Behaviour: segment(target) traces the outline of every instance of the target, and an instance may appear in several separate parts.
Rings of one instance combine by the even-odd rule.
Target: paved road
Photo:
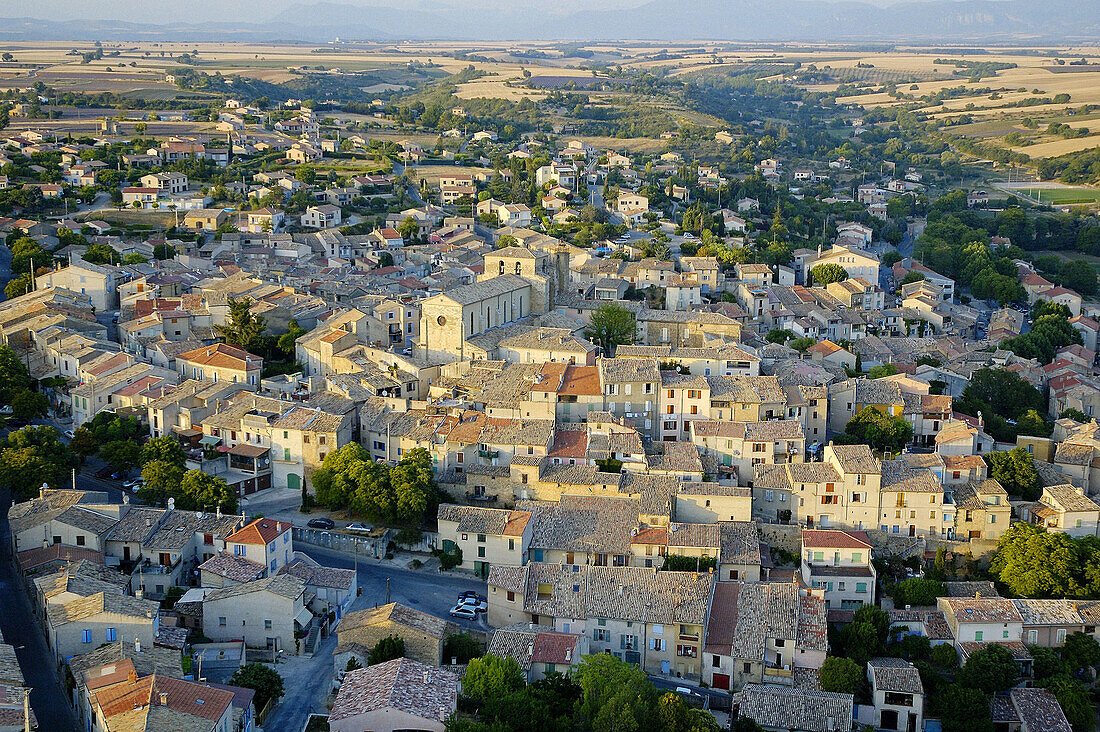
[[[0,493],[0,579],[0,628],[6,643],[14,646],[26,683],[31,689],[31,705],[38,719],[39,729],[63,732],[67,730],[76,730],[76,723],[62,687],[59,683],[55,664],[35,619],[28,599],[17,583],[13,558],[9,550],[7,510],[10,500],[6,491]]]
[[[294,732],[303,729],[311,713],[327,714],[325,702],[331,689],[334,669],[332,656],[337,640],[335,634],[319,642],[314,656],[285,656],[283,661],[276,665],[276,670],[283,676],[285,693],[280,702],[265,721],[264,728],[268,730],[279,730]]]
[[[716,699],[729,699],[729,693],[699,686],[693,682],[689,682],[682,679],[669,678],[655,675],[649,675],[649,679],[659,691],[674,691],[679,687],[686,687],[696,694],[701,698],[706,697],[710,697],[712,701]]]
[[[439,617],[448,618],[448,611],[461,591],[471,589],[485,593],[485,583],[466,576],[411,571],[361,560],[358,566],[358,582],[363,594],[352,603],[351,611],[378,606],[387,603],[387,580],[389,580],[388,601],[395,601]],[[331,689],[334,670],[332,656],[337,640],[335,634],[319,643],[314,657],[288,656],[275,667],[284,678],[286,695],[265,722],[265,729],[294,731],[301,729],[312,712],[325,713],[325,701]],[[328,566],[352,568],[356,561],[345,554],[300,544],[295,549]],[[484,630],[489,630],[483,616],[476,622],[451,618],[458,626]]]
[[[362,596],[353,604],[352,609],[360,609],[384,604],[388,602],[398,602],[441,618],[449,618],[448,613],[456,602],[458,594],[466,590],[474,590],[482,594],[486,592],[486,583],[468,575],[453,573],[436,573],[408,570],[381,564],[361,558],[358,563],[358,582]],[[321,563],[333,567],[352,568],[356,560],[346,554],[300,543],[295,548]],[[489,630],[483,616],[476,622],[450,618],[457,625],[474,629]],[[387,579],[389,581],[387,601]]]

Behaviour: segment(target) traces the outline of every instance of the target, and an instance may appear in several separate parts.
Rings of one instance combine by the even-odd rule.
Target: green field
[[[1100,203],[1100,189],[1096,189],[1084,187],[1070,187],[1048,188],[1018,188],[1014,191],[1019,195],[1041,203],[1053,205],[1091,205]]]

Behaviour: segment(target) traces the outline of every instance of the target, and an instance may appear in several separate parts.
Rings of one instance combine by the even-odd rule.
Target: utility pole
[[[390,604],[390,586],[391,580],[388,576],[386,582],[386,604]]]

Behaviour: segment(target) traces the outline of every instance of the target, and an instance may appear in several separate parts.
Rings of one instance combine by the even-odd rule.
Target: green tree
[[[27,368],[23,361],[19,358],[11,347],[5,344],[0,346],[0,405],[11,405],[13,399],[16,394],[29,389],[31,381]]]
[[[1091,732],[1095,727],[1095,711],[1092,705],[1088,694],[1080,683],[1067,675],[1061,674],[1046,680],[1042,685],[1054,695],[1075,732]]]
[[[148,263],[148,259],[139,253],[135,252],[131,252],[123,256],[121,260],[121,265],[132,265]]]
[[[845,432],[859,443],[867,444],[880,451],[888,450],[899,451],[912,440],[912,427],[905,419],[889,415],[871,407],[864,407],[846,425]]]
[[[609,357],[614,355],[614,350],[618,345],[633,343],[636,327],[634,314],[620,305],[609,303],[600,306],[592,314],[590,327],[585,336],[599,345],[603,350],[604,355]]]
[[[881,259],[881,266],[887,267],[891,267],[898,262],[902,261],[903,257],[899,252],[895,250],[885,252]]]
[[[1024,522],[1019,522],[1011,525],[998,541],[998,546],[990,565],[990,572],[1012,595],[1031,598],[1079,597],[1087,593],[1077,546],[1072,538],[1061,532],[1050,533],[1041,527]]]
[[[390,470],[390,485],[394,495],[393,501],[394,505],[393,517],[400,522],[411,524],[418,524],[430,505],[438,503],[436,486],[430,454],[423,448],[415,448],[404,455],[397,465]]]
[[[1045,411],[1045,401],[1042,394],[1033,386],[1017,374],[1001,369],[982,368],[974,372],[961,397],[955,404],[956,410],[975,416],[981,411],[989,426],[992,415],[1014,420],[1031,408],[1039,412]]]
[[[36,497],[42,484],[47,484],[52,488],[60,488],[69,485],[71,472],[77,465],[77,459],[62,441],[55,427],[42,425],[34,425],[10,432],[7,437],[6,445],[0,450],[0,470],[5,476],[5,481],[17,501]]]
[[[128,470],[138,465],[141,455],[141,447],[135,442],[124,440],[107,442],[100,447],[99,454],[109,465],[117,470]]]
[[[921,606],[928,606],[935,605],[937,598],[947,595],[945,583],[936,580],[920,578],[911,578],[899,582],[891,588],[889,593],[896,606],[901,607],[906,605]]]
[[[4,289],[5,296],[10,300],[23,295],[34,289],[34,283],[29,273],[22,273],[7,282]]]
[[[938,645],[932,647],[931,654],[931,660],[938,667],[950,669],[956,667],[958,663],[958,655],[953,645],[947,643]]]
[[[406,647],[404,639],[396,635],[390,635],[379,640],[370,651],[368,659],[368,666],[378,664],[405,656]]]
[[[959,683],[969,688],[978,689],[987,695],[1008,690],[1014,686],[1019,675],[1019,667],[1010,650],[998,644],[988,644],[972,653],[958,675]]]
[[[898,371],[897,367],[892,364],[884,364],[882,365],[872,367],[868,372],[868,377],[872,379],[877,379],[889,376],[896,375]]]
[[[658,698],[656,710],[657,728],[663,732],[718,732],[719,728],[716,720],[710,712],[691,707],[680,694],[672,692],[666,692]]]
[[[989,468],[989,476],[995,480],[1012,496],[1018,496],[1026,500],[1036,500],[1041,493],[1042,481],[1034,466],[1033,458],[1022,446],[1006,451],[996,451],[985,454],[984,459]]]
[[[176,508],[183,510],[212,510],[220,506],[223,512],[235,513],[237,509],[237,497],[229,488],[224,479],[206,473],[197,469],[186,471],[181,479],[178,490],[173,496],[176,500]]]
[[[848,279],[848,272],[840,265],[833,263],[826,263],[811,268],[810,273],[813,285],[824,286],[831,283],[838,282]]]
[[[993,732],[994,728],[990,715],[988,694],[974,688],[968,688],[960,684],[949,684],[930,698],[929,713],[940,718],[943,732]]]
[[[144,464],[154,461],[163,461],[182,468],[186,464],[187,455],[178,439],[168,435],[151,438],[142,446],[140,461]]]
[[[835,656],[829,656],[825,660],[820,670],[820,682],[822,690],[829,692],[855,694],[859,688],[864,677],[864,669],[854,661],[848,658]]]
[[[19,420],[28,421],[35,418],[45,416],[49,408],[49,401],[45,395],[29,390],[23,390],[15,394],[11,402],[14,417]]]
[[[924,274],[920,272],[912,271],[905,275],[899,283],[899,287],[916,282],[924,281],[926,279]]]
[[[843,655],[851,659],[860,665],[865,665],[870,658],[884,654],[888,635],[889,619],[885,612],[875,606],[864,605],[853,615],[853,621],[843,629],[842,636]]]
[[[644,730],[656,728],[654,711],[656,699],[656,691],[644,672],[636,666],[619,660],[609,654],[593,654],[583,658],[574,676],[581,689],[581,698],[576,707],[576,721],[582,730]]]
[[[226,343],[237,346],[251,353],[264,353],[265,345],[263,341],[266,328],[266,320],[261,316],[256,315],[251,311],[252,302],[250,298],[238,299],[230,297],[227,302],[230,310],[228,322],[224,325],[215,325],[214,330]]]
[[[165,506],[168,497],[173,496],[178,492],[184,473],[184,466],[168,460],[155,459],[144,462],[141,472],[144,484],[137,492],[138,497],[144,502],[158,506]]]
[[[255,690],[254,703],[256,710],[264,709],[268,702],[282,697],[284,693],[284,680],[276,670],[262,663],[256,662],[250,662],[237,669],[228,682],[231,685]]]
[[[523,673],[515,660],[511,658],[503,658],[490,654],[471,660],[463,676],[462,686],[464,694],[480,707],[523,688],[525,684]]]
[[[783,344],[794,337],[791,331],[783,329],[774,329],[769,331],[765,337],[766,341],[770,342],[770,343]]]
[[[405,242],[413,241],[417,236],[419,231],[419,224],[413,216],[408,216],[397,225],[397,231]]]
[[[801,353],[803,353],[817,342],[815,339],[807,337],[802,337],[793,339],[787,343],[789,347]]]
[[[1029,645],[1028,649],[1033,659],[1033,675],[1037,682],[1062,674],[1067,673],[1067,665],[1063,660],[1056,649],[1041,646]]]
[[[70,449],[78,455],[85,458],[96,454],[101,444],[92,432],[83,425],[74,431],[74,435],[69,444]]]
[[[482,645],[468,633],[455,633],[447,636],[444,641],[443,654],[444,662],[449,662],[450,658],[456,659],[458,664],[466,664],[471,660],[482,655]]]
[[[1061,285],[1077,292],[1087,299],[1097,293],[1097,272],[1090,263],[1084,260],[1070,260],[1062,264],[1059,280]]]
[[[89,263],[102,265],[107,264],[114,264],[118,262],[119,258],[118,252],[108,245],[99,242],[89,244],[82,258]]]
[[[1039,414],[1037,410],[1031,409],[1021,415],[1017,421],[1016,430],[1019,435],[1026,435],[1042,437],[1048,437],[1051,433],[1053,426],[1045,420],[1043,416]]]
[[[280,336],[277,342],[278,348],[282,352],[289,358],[293,358],[295,354],[295,347],[297,339],[307,332],[305,329],[300,327],[296,320],[291,319],[288,324],[288,328],[287,332]]]
[[[1064,644],[1060,650],[1060,655],[1070,671],[1075,672],[1100,665],[1100,644],[1091,635],[1081,632],[1075,632],[1067,636]]]

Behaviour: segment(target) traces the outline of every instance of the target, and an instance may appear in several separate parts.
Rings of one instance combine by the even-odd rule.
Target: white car
[[[144,478],[139,477],[134,479],[127,481],[123,483],[123,488],[130,490],[135,492],[140,489],[143,488],[145,483]]]
[[[0,408],[0,415],[9,416],[13,414],[14,412],[13,408],[9,405],[5,405]]]
[[[360,523],[352,523],[343,528],[347,531],[359,533],[369,533],[373,530],[370,526]]]
[[[470,620],[476,620],[477,616],[477,611],[472,606],[464,604],[458,604],[449,611],[450,616]]]
[[[688,687],[678,686],[675,690],[676,693],[687,696],[693,696],[697,697],[702,695],[700,693]]]
[[[72,430],[67,430],[63,433],[65,437],[70,440],[74,439],[76,433]]]

